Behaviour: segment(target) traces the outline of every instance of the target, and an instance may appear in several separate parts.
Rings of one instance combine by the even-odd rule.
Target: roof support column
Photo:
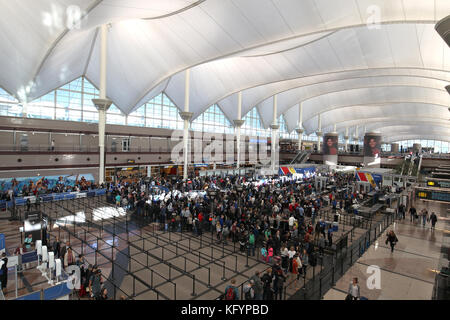
[[[344,139],[345,139],[345,151],[348,152],[349,137],[348,132],[348,127],[346,127]]]
[[[27,118],[28,105],[28,101],[24,101],[22,105],[22,116],[23,118]]]
[[[100,60],[100,86],[99,99],[91,99],[98,110],[99,114],[98,126],[99,134],[99,184],[104,183],[105,169],[105,135],[106,117],[106,113],[108,109],[112,103],[112,101],[106,98],[106,86],[107,64],[107,25],[101,25],[101,37]]]
[[[318,131],[316,132],[317,138],[317,151],[320,152],[321,152],[321,138],[323,134],[321,130],[321,114],[318,114]]]
[[[189,133],[189,124],[192,117],[193,113],[189,112],[189,101],[190,79],[190,69],[187,69],[185,73],[185,91],[184,112],[179,113],[181,117],[184,121],[183,144],[183,179],[186,180],[188,176],[188,157],[189,151],[188,147]]]
[[[237,155],[237,159],[236,168],[240,168],[241,152],[241,126],[242,126],[244,122],[241,118],[242,108],[242,91],[239,91],[238,96],[238,113],[237,118],[234,122],[235,129],[236,143]]]
[[[278,167],[277,169],[278,163],[278,149],[277,147],[278,143],[277,137],[278,139],[278,131],[279,127],[277,115],[277,95],[273,95],[273,122],[270,127],[271,127],[272,131],[271,144],[271,170],[273,175],[276,175],[278,172]]]
[[[302,122],[302,111],[303,111],[302,107],[302,103],[299,103],[299,113],[298,128],[295,129],[298,135],[298,150],[301,151],[302,149],[302,135],[304,131],[303,129]]]

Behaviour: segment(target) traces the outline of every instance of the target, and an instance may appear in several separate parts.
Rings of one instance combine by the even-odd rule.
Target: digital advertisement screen
[[[432,190],[418,189],[416,191],[416,195],[419,199],[428,200],[432,200],[446,202],[450,202],[450,193],[446,192],[441,192]]]
[[[326,155],[337,155],[338,153],[338,137],[336,136],[324,136],[323,147],[323,154]]]
[[[372,135],[366,135],[364,139],[364,156],[369,157],[379,157],[381,152],[381,136],[376,135],[370,136]]]
[[[427,182],[427,186],[442,188],[450,188],[450,181],[440,180],[428,180]]]

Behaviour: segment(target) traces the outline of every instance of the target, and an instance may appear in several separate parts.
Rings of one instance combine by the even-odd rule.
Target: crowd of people
[[[418,213],[417,210],[414,206],[411,206],[409,210],[410,219],[410,223],[411,222],[415,224],[421,224],[424,228],[428,222],[429,223],[431,224],[431,230],[433,231],[435,230],[435,226],[438,220],[437,215],[433,211],[430,215],[426,208],[421,209]],[[406,218],[406,209],[405,205],[401,204],[398,209],[398,218],[401,219],[405,220]]]
[[[246,285],[245,292],[249,291],[251,296],[257,299],[281,299],[281,289],[286,281],[298,287],[300,278],[306,275],[307,268],[316,264],[318,259],[326,247],[331,247],[333,243],[333,227],[318,217],[321,209],[329,203],[334,209],[348,207],[358,195],[350,192],[338,193],[337,189],[345,187],[355,179],[353,174],[334,173],[329,175],[328,179],[333,186],[331,190],[325,191],[315,190],[314,177],[309,177],[260,181],[238,176],[218,177],[197,177],[184,181],[174,179],[154,178],[133,183],[111,184],[107,185],[109,202],[135,212],[136,216],[158,223],[161,230],[192,232],[196,237],[207,231],[214,235],[215,241],[239,244],[240,251],[254,257],[257,249],[263,261],[273,266],[262,275],[255,275]]]
[[[55,259],[59,258],[66,271],[69,266],[75,265],[80,268],[80,288],[77,292],[80,298],[85,297],[90,299],[101,300],[108,300],[108,293],[106,287],[103,286],[102,271],[97,265],[93,265],[88,263],[83,254],[76,256],[69,242],[61,242],[58,237],[56,237],[50,247],[54,254]]]
[[[53,241],[49,241],[48,245],[49,251],[54,253],[54,259],[61,259],[61,263],[68,276],[70,275],[68,267],[74,265],[78,266],[80,269],[80,289],[77,290],[79,297],[86,297],[90,299],[100,300],[104,300],[108,299],[107,290],[103,285],[101,269],[96,265],[89,264],[83,254],[76,255],[71,246],[70,241],[62,242],[57,236]],[[27,252],[34,250],[35,242],[31,233],[24,239],[22,248],[17,248],[15,254],[19,254],[20,251]],[[6,288],[6,282],[3,278],[2,285]],[[22,267],[26,268],[27,264]],[[0,276],[0,282],[2,279]]]
[[[98,186],[95,182],[89,181],[82,175],[78,180],[78,176],[73,183],[66,180],[62,177],[59,177],[57,183],[52,183],[45,177],[43,177],[37,181],[30,180],[28,183],[21,183],[14,178],[11,181],[11,186],[7,188],[4,184],[0,186],[0,200],[10,201],[17,197],[37,196],[47,194],[69,192],[77,192],[100,188],[103,186]]]
[[[347,186],[355,183],[354,173],[326,173],[331,188],[316,190],[313,177],[266,179],[254,179],[242,176],[212,177],[193,177],[187,180],[162,177],[144,178],[134,182],[121,181],[106,184],[108,201],[132,212],[135,217],[145,223],[157,222],[161,230],[190,232],[195,236],[200,236],[205,232],[211,233],[217,243],[236,243],[243,254],[253,257],[257,255],[269,266],[266,270],[255,273],[243,286],[244,300],[265,300],[282,299],[284,285],[291,285],[297,289],[310,266],[315,266],[325,250],[333,245],[333,227],[321,218],[320,212],[326,206],[334,209],[349,210],[356,199],[360,199],[358,192],[353,193]],[[61,258],[65,268],[76,263],[82,270],[82,288],[79,292],[81,296],[87,295],[93,299],[107,299],[107,290],[101,284],[101,272],[97,267],[87,264],[82,254],[76,257],[69,243],[63,243],[56,239],[51,246],[56,258]],[[227,287],[222,298],[228,300],[239,299],[240,291],[233,280]],[[392,251],[398,240],[394,233],[389,233],[386,243],[390,242]],[[404,216],[405,208],[400,205],[399,214]],[[425,214],[435,227],[435,219]],[[26,239],[25,245],[30,246]]]

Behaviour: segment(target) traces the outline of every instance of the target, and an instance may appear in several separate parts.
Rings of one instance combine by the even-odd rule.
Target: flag
[[[373,187],[375,188],[376,186],[375,182],[371,174],[369,173],[367,173],[365,174],[368,180],[372,186]]]
[[[358,177],[360,181],[364,181],[366,182],[368,181],[366,176],[365,173],[361,172],[357,172]]]

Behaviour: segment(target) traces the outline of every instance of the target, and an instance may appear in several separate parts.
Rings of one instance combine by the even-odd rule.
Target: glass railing
[[[0,144],[0,152],[14,152],[18,153],[35,152],[40,152],[44,153],[53,152],[65,152],[69,153],[72,152],[95,153],[99,152],[99,147],[96,145],[57,145],[53,147],[47,144],[26,145]],[[135,147],[131,147],[127,149],[122,149],[121,146],[117,147],[107,146],[105,149],[106,152],[128,152],[132,153],[141,152],[156,152],[154,153],[171,152],[172,149],[165,147],[159,147],[155,146],[145,147],[139,146]]]

